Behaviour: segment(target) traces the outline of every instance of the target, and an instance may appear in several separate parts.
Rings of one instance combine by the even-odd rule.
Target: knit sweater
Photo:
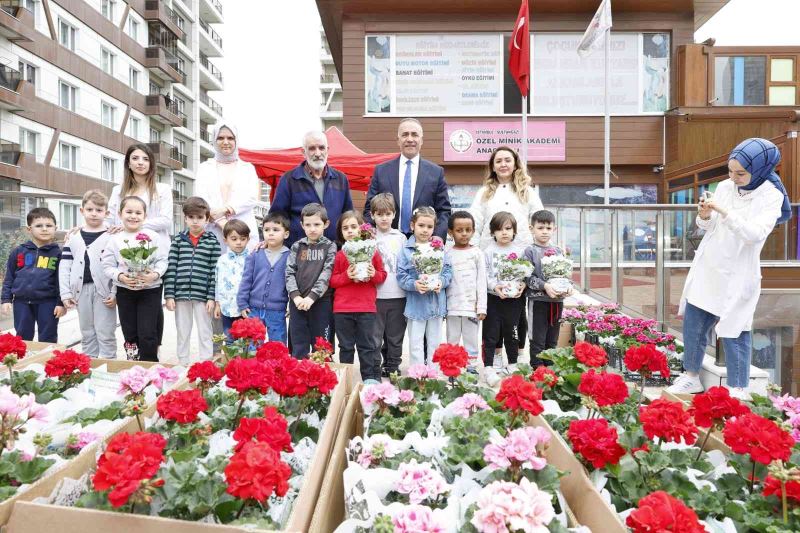
[[[164,281],[164,299],[207,301],[215,301],[215,271],[217,262],[221,253],[220,245],[215,235],[207,231],[202,234],[196,246],[192,244],[187,230],[178,234],[173,237],[168,260],[168,266]]]
[[[372,259],[372,264],[375,269],[375,275],[370,279],[364,282],[356,282],[349,278],[347,271],[350,265],[343,251],[339,251],[336,255],[330,283],[331,287],[335,289],[333,308],[334,313],[352,313],[363,312],[376,313],[377,285],[383,283],[387,277],[380,254],[376,251]]]

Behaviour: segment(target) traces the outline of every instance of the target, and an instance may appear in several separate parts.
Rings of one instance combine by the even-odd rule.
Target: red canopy
[[[338,128],[331,126],[326,131],[329,148],[328,164],[345,174],[348,178],[351,190],[367,191],[375,166],[390,159],[397,157],[398,153],[367,154],[351,143]],[[242,160],[253,164],[259,177],[271,186],[270,199],[273,198],[280,178],[285,172],[294,168],[304,161],[302,147],[279,150],[256,150],[240,149],[239,153]]]

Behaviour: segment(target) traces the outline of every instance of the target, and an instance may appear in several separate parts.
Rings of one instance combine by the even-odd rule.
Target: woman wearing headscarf
[[[259,198],[259,180],[252,164],[243,161],[239,158],[238,145],[238,130],[228,122],[221,122],[216,125],[213,132],[215,157],[199,165],[195,186],[195,195],[205,199],[211,207],[211,221],[208,226],[208,230],[214,232],[220,243],[223,253],[227,250],[223,237],[222,230],[228,220],[237,219],[246,223],[250,230],[248,249],[252,250],[258,245],[259,237],[254,210]]]
[[[727,365],[727,385],[733,395],[741,398],[747,396],[752,345],[751,332],[753,317],[761,290],[760,253],[767,238],[775,226],[791,219],[789,199],[780,178],[774,171],[781,157],[777,147],[767,139],[751,138],[740,143],[729,155],[729,178],[719,184],[713,197],[705,195],[700,199],[696,223],[705,233],[688,273],[680,303],[679,315],[683,315],[684,372],[669,390],[675,393],[696,393],[704,391],[699,376],[711,328],[721,338]]]

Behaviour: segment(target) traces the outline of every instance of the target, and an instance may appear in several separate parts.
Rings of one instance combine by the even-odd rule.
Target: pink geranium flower
[[[140,232],[135,236],[135,240],[139,241],[150,242],[151,240],[150,236],[146,233]]]
[[[451,404],[453,413],[463,418],[467,418],[478,411],[490,409],[488,404],[480,395],[473,393],[467,393],[457,399]]]
[[[400,493],[408,496],[410,503],[415,504],[419,504],[426,500],[436,500],[438,497],[447,492],[448,488],[447,484],[443,477],[426,462],[418,463],[414,458],[410,462],[400,464],[398,468],[399,478],[395,483],[394,490]]]
[[[540,470],[546,466],[546,460],[539,455],[540,450],[550,442],[550,435],[544,428],[528,426],[512,431],[505,437],[494,436],[484,448],[484,459],[493,470],[504,470],[510,468],[517,470],[521,468]]]
[[[409,367],[407,371],[408,377],[419,380],[426,379],[435,379],[439,377],[438,371],[436,367],[423,364],[417,364]]]
[[[547,526],[555,516],[550,495],[538,489],[536,484],[523,477],[519,484],[509,482],[497,481],[490,484],[480,491],[478,498],[478,508],[470,522],[480,531],[486,533],[505,533],[509,531],[524,531],[528,533],[545,533],[549,531]]]
[[[446,527],[435,518],[430,508],[419,505],[408,505],[393,516],[392,521],[395,533],[445,533]]]
[[[120,387],[118,393],[123,395],[132,394],[139,394],[152,382],[152,374],[142,366],[135,366],[132,368],[120,372]]]

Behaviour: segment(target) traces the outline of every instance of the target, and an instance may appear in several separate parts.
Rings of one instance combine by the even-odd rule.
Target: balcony
[[[23,110],[26,107],[23,105],[24,97],[20,94],[22,78],[20,72],[6,65],[0,64],[0,108],[15,111]]]
[[[200,84],[204,89],[221,91],[224,87],[223,82],[223,77],[222,73],[214,64],[210,62],[207,56],[201,52],[200,55],[200,64],[202,68],[200,70]]]
[[[156,94],[158,95],[148,95],[146,98],[146,114],[163,123],[175,127],[186,127],[186,118],[185,114],[181,113],[178,108],[176,102],[170,100],[164,95]]]
[[[0,0],[0,35],[6,38],[10,41],[25,41],[30,42],[36,39],[37,33],[34,27],[34,20],[33,13],[24,7],[21,0]]]
[[[21,171],[18,165],[21,158],[20,145],[11,141],[0,139],[0,177],[16,179],[21,179]]]
[[[324,73],[320,75],[320,83],[323,85],[334,85],[338,86],[340,83],[338,77],[335,73],[331,74]]]
[[[210,23],[223,23],[223,11],[221,2],[218,0],[199,0],[199,10],[200,18]]]
[[[144,5],[144,18],[149,21],[155,21],[160,22],[163,26],[174,34],[177,38],[182,40],[186,38],[186,34],[178,25],[178,19],[176,13],[161,0],[145,0]]]
[[[185,73],[178,68],[178,59],[176,56],[161,45],[150,45],[146,50],[145,66],[161,77],[172,81],[176,83],[185,83],[186,77]]]
[[[202,105],[200,107],[201,114],[210,121],[215,122],[223,117],[223,108],[218,103],[208,96],[208,95],[205,91],[201,90],[199,99]]]
[[[156,161],[158,165],[175,170],[182,170],[183,166],[181,162],[181,155],[177,148],[168,143],[163,141],[155,143],[148,143],[148,145],[151,149],[156,157]]]
[[[199,23],[201,31],[199,31],[200,37],[199,43],[200,51],[208,57],[222,57],[223,55],[222,39],[207,22],[201,19],[200,18]]]

